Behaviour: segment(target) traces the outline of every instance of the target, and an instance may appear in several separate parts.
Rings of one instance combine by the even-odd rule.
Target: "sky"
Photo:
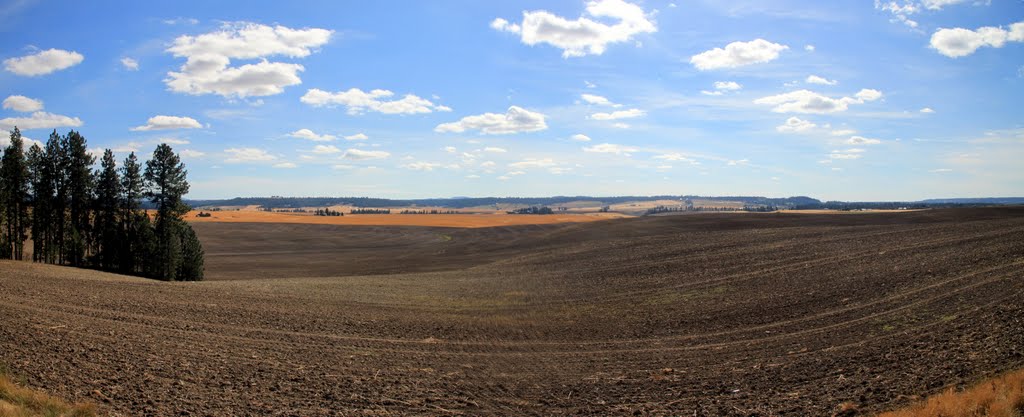
[[[365,196],[395,198],[584,195],[753,195],[775,197],[804,195],[826,200],[866,201],[1024,195],[1024,0],[775,1],[620,0],[568,1],[193,2],[189,1],[102,2],[17,0],[0,2],[0,130],[18,126],[26,139],[45,140],[52,131],[80,130],[95,153],[112,148],[120,161],[132,150],[145,160],[159,143],[169,143],[187,165],[191,199],[242,196]]]

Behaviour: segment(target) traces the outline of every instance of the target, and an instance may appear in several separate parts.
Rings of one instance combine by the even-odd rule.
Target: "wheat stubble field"
[[[207,251],[207,282],[167,283],[60,267],[0,262],[0,359],[30,384],[66,398],[93,400],[103,411],[124,415],[623,415],[830,415],[841,408],[865,414],[901,407],[916,398],[1024,366],[1024,208],[990,208],[838,216],[827,214],[711,214],[606,220],[598,222],[469,228],[205,222],[193,224]]]

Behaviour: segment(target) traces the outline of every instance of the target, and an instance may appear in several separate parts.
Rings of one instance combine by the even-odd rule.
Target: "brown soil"
[[[794,416],[871,413],[905,405],[922,396],[1024,366],[1024,208],[996,208],[837,216],[806,214],[716,214],[625,219],[588,223],[468,229],[281,224],[199,223],[194,225],[206,247],[209,282],[167,283],[53,266],[0,261],[0,359],[30,384],[65,398],[98,401],[106,411],[127,415],[380,415],[384,414],[547,415],[781,415]]]

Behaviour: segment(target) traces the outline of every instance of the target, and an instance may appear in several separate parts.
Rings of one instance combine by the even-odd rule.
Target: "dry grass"
[[[1024,370],[1018,370],[980,384],[961,392],[956,392],[954,388],[902,410],[882,414],[878,417],[1024,417]]]
[[[0,374],[0,417],[94,417],[97,413],[94,405],[87,403],[81,403],[71,404],[42,392],[20,386],[4,375]]]
[[[589,222],[626,216],[615,213],[532,215],[510,215],[502,213],[480,214],[442,214],[432,215],[410,214],[380,214],[347,215],[336,217],[315,216],[307,213],[284,213],[240,210],[242,211],[212,211],[210,217],[196,218],[197,211],[190,212],[185,218],[188,222],[220,222],[317,224],[416,226],[471,228],[520,225]]]

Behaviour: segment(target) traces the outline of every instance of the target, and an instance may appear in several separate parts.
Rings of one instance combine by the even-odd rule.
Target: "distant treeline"
[[[679,212],[736,212],[740,211],[753,212],[773,212],[779,209],[771,205],[746,205],[742,208],[736,207],[709,207],[695,206],[689,204],[684,206],[659,206],[646,210],[644,215],[650,215],[662,213]]]
[[[53,131],[43,147],[35,143],[26,152],[20,131],[16,127],[10,134],[10,143],[0,159],[0,222],[3,232],[0,236],[0,258],[23,260],[26,242],[31,236],[33,261],[54,264],[93,268],[166,280],[201,280],[203,276],[203,249],[193,230],[181,217],[190,209],[181,199],[189,190],[185,169],[179,158],[167,144],[160,144],[144,167],[131,152],[119,168],[112,151],[106,148],[101,159],[99,170],[92,171],[97,158],[89,152],[85,137],[73,130],[62,136]],[[154,220],[142,207],[142,201],[149,201],[156,212]]]
[[[391,214],[391,209],[372,209],[364,208],[362,209],[354,209],[350,210],[349,214]]]
[[[543,215],[547,215],[554,214],[554,211],[549,207],[544,206],[542,207],[533,206],[529,207],[512,210],[505,213],[510,214],[520,214]]]
[[[433,215],[442,214],[459,214],[459,212],[454,210],[438,210],[435,209],[431,210],[402,210],[399,214],[429,214]]]
[[[659,195],[660,196],[626,196],[604,197],[582,196],[526,197],[443,198],[398,200],[362,197],[242,197],[224,200],[191,200],[187,202],[195,207],[218,206],[243,206],[258,205],[265,208],[282,209],[344,205],[356,207],[386,207],[419,206],[451,208],[455,209],[482,206],[509,205],[526,206],[558,206],[577,201],[594,201],[604,206],[636,201],[702,199],[734,201],[757,205],[770,205],[789,208],[799,205],[822,204],[819,200],[808,197],[771,198],[752,196],[719,196],[715,197]]]

